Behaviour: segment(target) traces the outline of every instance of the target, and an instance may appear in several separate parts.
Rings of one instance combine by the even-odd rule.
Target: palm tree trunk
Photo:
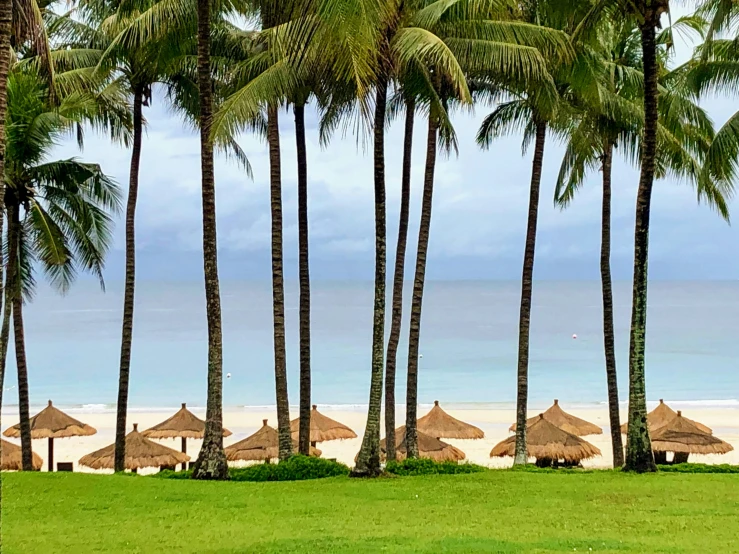
[[[546,135],[546,123],[537,120],[534,157],[532,167],[526,238],[522,276],[522,286],[519,327],[519,340],[517,382],[517,404],[516,437],[514,465],[525,465],[527,461],[526,428],[528,393],[528,377],[529,355],[530,321],[532,290],[532,284],[534,265],[540,186]]]
[[[269,149],[270,174],[272,261],[274,351],[276,393],[279,445],[279,457],[282,461],[292,455],[292,441],[290,429],[290,423],[286,362],[283,270],[283,237],[280,144],[278,117],[278,106],[270,105],[267,110],[267,137]]]
[[[367,422],[362,444],[355,467],[352,476],[376,476],[380,474],[380,426],[383,385],[383,374],[386,279],[386,198],[385,183],[384,132],[387,98],[387,79],[379,78],[377,85],[374,124],[374,188],[376,245],[375,278],[371,380]]]
[[[8,349],[10,324],[12,313],[12,301],[13,295],[17,287],[15,285],[15,277],[17,269],[17,263],[12,262],[18,258],[17,243],[17,237],[11,234],[13,231],[13,227],[9,218],[8,225],[8,254],[6,262],[3,313],[2,327],[0,331],[0,408],[2,405],[2,400],[4,381],[7,364],[7,353]],[[9,213],[12,213],[12,206],[7,206]],[[0,237],[2,237],[2,229],[0,226]]]
[[[10,284],[11,282],[10,275],[10,271],[6,271],[6,282],[4,292],[5,299],[3,307],[3,313],[2,326],[0,330],[0,407],[2,406],[4,381],[6,369],[7,352],[8,348],[10,321],[12,313],[12,304]],[[0,236],[2,236],[1,231]]]
[[[23,301],[20,283],[20,276],[16,268],[14,272],[12,303],[14,337],[16,356],[19,405],[20,430],[22,454],[22,465],[23,471],[33,471],[29,399],[29,388],[22,309]],[[20,230],[19,207],[13,206],[9,211],[9,239],[15,248],[14,256],[10,259],[12,264],[17,264],[20,238]]]
[[[223,448],[222,396],[223,374],[221,312],[217,258],[217,238],[213,146],[211,134],[213,104],[210,65],[210,26],[211,0],[198,0],[198,51],[197,55],[200,114],[201,168],[202,176],[203,244],[204,273],[208,335],[208,381],[205,429],[203,443],[192,475],[193,479],[213,479],[224,480],[229,478],[227,462]]]
[[[625,471],[645,472],[656,470],[647,421],[645,370],[645,342],[647,307],[648,253],[650,210],[655,167],[658,116],[658,100],[656,46],[656,34],[655,27],[659,20],[659,15],[648,18],[641,26],[641,38],[643,54],[645,123],[642,141],[641,172],[637,196],[635,231],[635,244],[629,366],[629,409]]]
[[[305,130],[305,105],[302,101],[294,105],[298,176],[298,231],[299,253],[299,279],[300,297],[299,301],[300,383],[299,414],[300,418],[298,448],[300,454],[309,455],[310,449],[311,390],[310,309],[309,235],[308,220],[307,161]]]
[[[126,258],[122,330],[117,409],[114,466],[115,472],[121,472],[125,470],[125,449],[126,423],[134,311],[135,277],[135,216],[138,190],[142,135],[142,112],[143,96],[141,88],[137,88],[134,93],[133,110],[134,137],[130,168],[128,198],[127,202],[125,227],[126,239]]]
[[[407,377],[406,416],[406,446],[408,458],[417,458],[419,454],[417,436],[418,373],[418,364],[421,318],[426,266],[432,211],[434,176],[436,160],[438,121],[432,114],[429,118],[424,184],[416,261],[416,266],[411,307]]]
[[[12,12],[13,4],[12,0],[0,0],[0,229],[2,229],[2,221],[5,211],[4,199],[5,185],[5,170],[4,172],[6,143],[5,138],[5,123],[7,111],[7,85],[11,54],[10,42],[12,31]],[[2,282],[2,264],[0,264],[0,285]]]
[[[609,415],[613,455],[614,468],[622,467],[624,462],[623,448],[620,427],[619,403],[617,373],[615,349],[612,285],[610,262],[611,240],[611,186],[613,151],[613,144],[607,138],[604,145],[603,166],[602,235],[600,264],[602,285],[604,344],[609,407]]]
[[[392,303],[391,326],[388,342],[385,375],[385,426],[386,456],[388,461],[396,459],[395,428],[395,392],[397,352],[402,326],[403,290],[408,229],[409,211],[411,188],[412,146],[415,109],[415,101],[407,98],[405,123],[401,191],[401,201],[395,263]]]
[[[5,150],[6,146],[5,135],[5,123],[7,111],[7,84],[11,52],[10,46],[12,15],[12,0],[0,0],[0,238],[2,238],[3,221],[5,212],[4,198],[5,188]],[[2,406],[2,391],[4,384],[6,354],[9,330],[4,335],[0,331],[0,409]],[[3,307],[3,325],[6,319],[5,312],[10,317],[10,307]],[[0,262],[0,287],[3,287],[3,264]],[[6,295],[0,291],[0,306]],[[9,318],[7,328],[9,329]]]

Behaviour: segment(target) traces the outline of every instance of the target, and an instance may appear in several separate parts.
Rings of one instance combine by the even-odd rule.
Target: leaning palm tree
[[[110,215],[120,209],[120,193],[118,187],[96,165],[83,163],[75,159],[46,161],[56,143],[86,121],[99,121],[100,106],[92,95],[80,92],[51,96],[48,84],[36,73],[19,69],[10,74],[8,82],[8,124],[7,128],[5,178],[8,185],[5,192],[5,202],[8,218],[8,252],[6,272],[10,294],[18,375],[19,407],[24,470],[32,470],[28,378],[25,348],[23,304],[32,297],[37,266],[41,268],[53,286],[65,293],[80,269],[96,274],[103,286],[102,275],[105,255],[112,241],[112,220]]]

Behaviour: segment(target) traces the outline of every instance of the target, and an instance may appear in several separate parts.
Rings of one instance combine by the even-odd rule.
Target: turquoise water
[[[432,282],[427,285],[422,325],[419,400],[426,404],[438,398],[448,403],[514,403],[515,393],[519,284],[511,282]],[[647,344],[648,397],[722,405],[739,402],[739,282],[665,283],[650,284]],[[59,404],[102,408],[116,401],[122,299],[120,286],[113,283],[104,295],[91,283],[78,283],[66,298],[43,289],[26,309],[26,332],[32,405],[42,405],[49,397]],[[199,283],[142,283],[138,284],[130,395],[131,405],[137,408],[175,406],[184,401],[196,407],[205,404],[206,374],[205,300]],[[547,404],[554,396],[569,402],[598,403],[606,401],[602,344],[600,286],[598,282],[537,282],[534,288],[531,337],[530,394],[533,403]],[[362,405],[368,402],[373,289],[370,283],[323,283],[313,284],[313,397],[320,404]],[[270,283],[223,282],[224,372],[232,373],[223,386],[225,406],[261,406],[274,404]],[[617,351],[622,400],[626,398],[630,284],[615,284]],[[297,290],[294,283],[287,286],[288,358],[291,403],[297,402],[298,345],[297,324]],[[5,405],[17,404],[14,357],[11,349],[6,384]],[[399,354],[398,400],[404,399],[407,325]]]

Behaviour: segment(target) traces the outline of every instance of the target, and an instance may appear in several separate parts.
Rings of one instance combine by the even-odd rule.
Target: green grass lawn
[[[352,480],[344,477],[312,481],[271,483],[215,483],[157,479],[148,477],[71,474],[2,474],[2,552],[6,554],[114,552],[140,553],[331,552],[369,553],[384,552],[579,552],[698,553],[739,552],[739,475],[693,474],[628,475],[615,472],[573,473],[539,473],[492,471],[481,474]]]

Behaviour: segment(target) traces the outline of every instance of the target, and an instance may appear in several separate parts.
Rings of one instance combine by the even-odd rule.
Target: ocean
[[[421,332],[419,398],[424,405],[438,399],[446,403],[509,406],[515,402],[517,345],[520,286],[515,282],[427,282]],[[650,401],[660,398],[703,405],[739,406],[739,282],[655,282],[650,284],[647,339],[647,391]],[[117,393],[122,296],[122,285],[110,282],[105,294],[91,281],[78,282],[65,298],[48,289],[41,289],[25,311],[31,404],[42,407],[49,398],[59,405],[93,411],[114,409]],[[173,408],[183,401],[192,406],[205,406],[207,354],[205,302],[201,283],[140,282],[137,289],[130,390],[131,409]],[[569,403],[596,404],[606,403],[600,288],[599,282],[543,282],[534,284],[529,380],[531,405],[545,407],[555,397]],[[317,282],[312,288],[312,363],[313,399],[317,404],[360,408],[368,403],[371,344],[373,287],[371,283]],[[224,359],[224,406],[274,406],[271,286],[269,282],[222,282]],[[617,359],[621,400],[627,399],[628,345],[631,284],[614,284]],[[288,380],[291,405],[298,401],[298,298],[296,282],[286,284]],[[10,348],[3,401],[10,411],[17,402],[14,352]],[[398,360],[398,401],[404,400],[408,326],[406,317]],[[407,289],[405,299],[408,306],[411,292]]]

